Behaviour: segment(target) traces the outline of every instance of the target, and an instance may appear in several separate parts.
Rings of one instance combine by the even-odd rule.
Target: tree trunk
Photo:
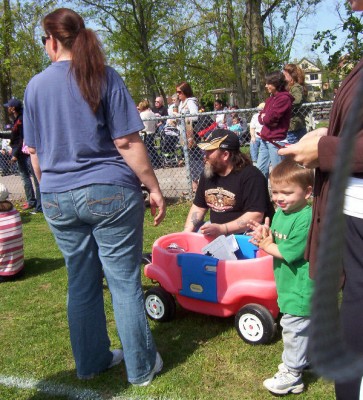
[[[10,0],[3,0],[3,26],[1,26],[1,36],[0,41],[2,44],[3,49],[0,55],[0,97],[1,105],[5,103],[11,96],[11,75],[10,71],[11,49],[12,22],[10,4]],[[4,107],[1,106],[0,121],[0,129],[3,129],[4,122],[8,122],[8,115]]]
[[[265,78],[267,61],[264,55],[265,46],[264,41],[264,36],[263,23],[261,15],[261,0],[247,0],[248,8],[247,6],[248,14],[248,21],[250,22],[249,41],[251,48],[250,59],[254,68],[254,86],[253,94],[251,97],[251,106],[256,105],[267,97],[265,89]]]
[[[232,0],[227,0],[227,20],[232,58],[233,68],[235,76],[235,80],[237,93],[237,102],[239,107],[245,107],[245,93],[246,89],[243,84],[242,77],[242,66],[240,54],[238,46],[238,39],[235,28],[234,23],[234,17],[233,13]]]

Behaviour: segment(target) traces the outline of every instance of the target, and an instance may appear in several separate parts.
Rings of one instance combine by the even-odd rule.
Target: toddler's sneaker
[[[146,378],[144,382],[138,383],[133,383],[133,385],[138,386],[148,386],[152,381],[154,377],[154,375],[158,374],[162,369],[163,367],[163,362],[161,357],[159,353],[157,351],[155,364],[153,369],[150,373]]]
[[[290,393],[298,394],[304,391],[304,385],[302,381],[302,377],[301,373],[296,375],[288,371],[284,364],[279,364],[279,372],[276,373],[273,378],[266,379],[263,383],[264,387],[268,389],[271,392],[275,394],[284,395]]]
[[[287,371],[288,371],[288,370],[285,364],[284,363],[280,363],[278,367],[278,369],[280,372]],[[303,372],[312,372],[312,369],[310,363],[307,363],[303,369]]]

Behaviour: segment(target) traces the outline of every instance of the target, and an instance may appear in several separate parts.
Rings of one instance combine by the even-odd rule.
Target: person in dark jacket
[[[265,76],[266,82],[266,90],[270,93],[270,97],[266,100],[264,109],[260,113],[258,120],[263,126],[261,133],[261,141],[257,163],[257,166],[268,179],[270,163],[272,168],[279,163],[283,158],[277,154],[278,146],[284,146],[283,142],[286,138],[290,122],[293,99],[292,95],[286,90],[286,81],[283,73],[279,71],[275,71]]]
[[[330,225],[335,222],[327,212],[327,206],[331,185],[332,174],[336,167],[336,159],[339,147],[343,144],[341,136],[348,119],[349,114],[357,98],[357,88],[360,84],[363,72],[363,57],[342,83],[335,97],[330,115],[328,128],[322,127],[307,133],[299,142],[279,151],[285,156],[293,157],[296,162],[307,168],[315,168],[313,212],[313,217],[306,248],[305,257],[310,262],[310,276],[314,278],[316,273],[318,252],[321,241],[320,234],[324,224]],[[350,129],[350,134],[356,136],[354,150],[352,156],[351,172],[345,192],[345,198],[343,211],[345,224],[342,257],[335,261],[342,264],[345,281],[342,290],[342,298],[339,310],[345,349],[358,357],[363,357],[363,320],[362,316],[363,300],[363,259],[362,255],[363,237],[363,164],[362,160],[363,148],[363,119],[359,118],[359,129],[355,132]],[[335,383],[336,400],[357,400],[362,398],[362,377],[355,377],[352,370],[352,377],[343,379]],[[363,0],[349,0],[352,10],[363,12]],[[329,265],[321,264],[320,268],[329,268]],[[331,369],[336,369],[337,365],[331,365]],[[328,356],[326,360],[332,359]]]
[[[24,139],[23,134],[23,106],[21,101],[15,98],[11,98],[8,102],[3,105],[7,108],[9,117],[13,122],[11,130],[10,144],[11,150],[11,162],[13,163],[17,162],[19,173],[23,183],[26,198],[26,202],[24,203],[22,208],[25,210],[35,208],[35,212],[42,212],[40,197],[39,184],[31,165],[30,160],[30,155],[23,146]],[[31,179],[31,175],[33,177],[35,186],[35,191]]]

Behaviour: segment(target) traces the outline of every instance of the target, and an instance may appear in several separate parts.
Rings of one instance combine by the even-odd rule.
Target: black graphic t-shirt
[[[238,218],[247,212],[261,212],[268,216],[272,217],[273,210],[268,191],[266,179],[260,171],[255,167],[250,165],[237,172],[232,171],[228,176],[221,176],[217,175],[208,179],[202,174],[193,203],[198,207],[210,209],[210,218],[211,222],[221,224],[229,222]]]

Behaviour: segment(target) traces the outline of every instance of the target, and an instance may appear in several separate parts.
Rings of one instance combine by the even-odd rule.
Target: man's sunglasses
[[[44,47],[46,45],[46,41],[51,38],[49,37],[51,36],[43,36],[42,35],[41,40],[43,44]]]

